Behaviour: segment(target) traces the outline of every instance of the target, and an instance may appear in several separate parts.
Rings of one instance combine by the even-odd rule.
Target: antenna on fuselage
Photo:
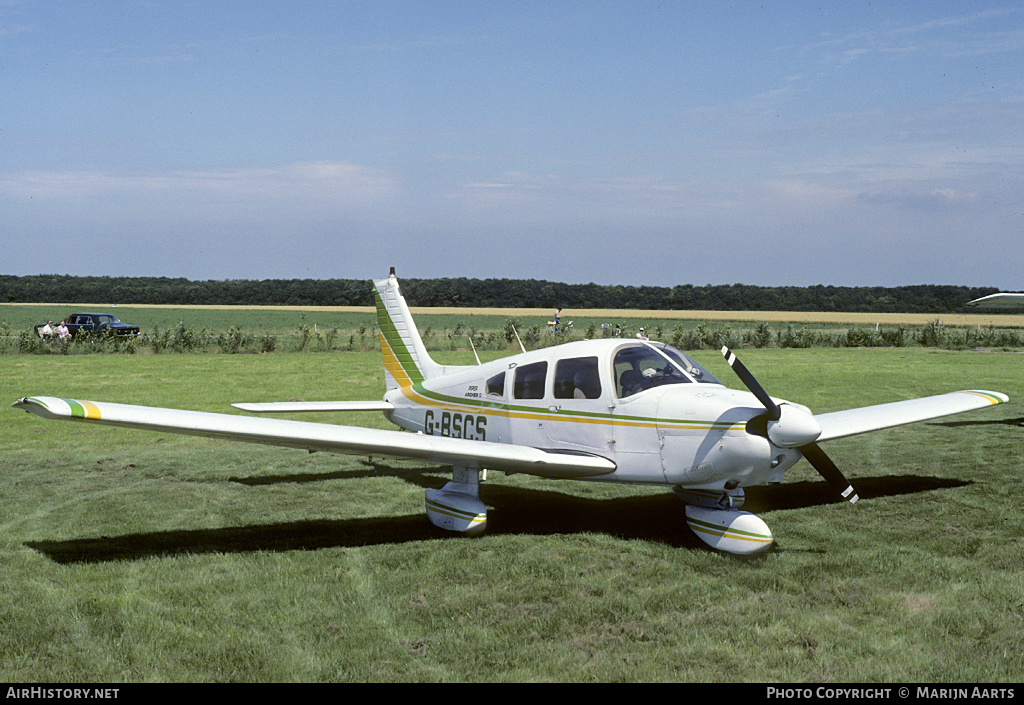
[[[472,335],[467,334],[470,344],[478,365],[482,364],[478,354],[474,345]]]
[[[525,353],[526,351],[525,347],[522,342],[516,329],[514,325],[512,325],[512,329],[520,346],[522,352]]]

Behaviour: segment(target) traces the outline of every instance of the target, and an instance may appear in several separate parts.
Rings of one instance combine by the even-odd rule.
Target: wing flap
[[[234,408],[253,413],[280,413],[313,412],[360,411],[387,411],[393,409],[394,405],[389,402],[382,400],[378,401],[321,401],[309,402],[301,401],[289,402],[239,403],[231,404]]]
[[[945,394],[815,415],[815,419],[821,426],[822,432],[816,441],[821,442],[926,420],[986,407],[1009,401],[1008,396],[1002,393],[980,390],[964,390]]]
[[[410,458],[482,469],[530,474],[551,478],[567,479],[607,474],[615,470],[615,463],[599,456],[556,453],[530,447],[341,425],[99,402],[39,396],[19,399],[13,406],[48,419],[61,419],[145,430],[166,432],[344,454]]]

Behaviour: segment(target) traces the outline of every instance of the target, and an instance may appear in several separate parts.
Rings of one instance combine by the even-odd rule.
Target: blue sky
[[[537,2],[228,2],[0,0],[0,273],[186,277],[192,279],[373,278],[393,267],[404,277],[530,278],[608,284],[896,285],[945,283],[1024,290],[1024,7],[1015,2]]]

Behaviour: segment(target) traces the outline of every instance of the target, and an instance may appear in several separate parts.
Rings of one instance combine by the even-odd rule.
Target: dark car
[[[75,313],[68,316],[65,320],[70,335],[74,336],[84,332],[98,334],[110,333],[116,336],[135,336],[140,333],[140,327],[124,323],[111,314],[97,313]],[[42,337],[41,331],[45,324],[35,326],[36,333]],[[57,336],[56,326],[52,326],[53,330],[52,336]]]

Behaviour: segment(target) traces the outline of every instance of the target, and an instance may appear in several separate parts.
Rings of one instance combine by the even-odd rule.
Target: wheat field
[[[576,309],[566,308],[561,310],[561,317],[566,320],[577,318],[618,320],[623,319],[736,321],[765,321],[771,323],[808,323],[862,325],[922,325],[937,320],[946,326],[969,327],[983,326],[1000,327],[1024,327],[1024,314],[964,313],[904,313],[769,311],[669,310],[615,309]],[[261,310],[287,312],[375,314],[374,306],[292,306],[184,305],[132,304],[119,307],[129,309],[228,310]],[[492,308],[458,307],[413,307],[409,308],[414,315],[477,316],[533,318],[552,317],[554,310],[547,308],[496,307]],[[8,307],[51,309],[57,308],[106,310],[119,308],[110,304],[89,303],[43,304],[13,303]]]

